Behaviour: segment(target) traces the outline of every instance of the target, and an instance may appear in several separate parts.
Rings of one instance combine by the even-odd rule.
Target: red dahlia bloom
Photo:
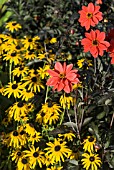
[[[96,0],[96,4],[102,4],[102,0]]]
[[[92,3],[89,3],[87,7],[86,6],[82,6],[82,11],[81,9],[78,13],[80,14],[80,17],[78,21],[81,23],[81,26],[86,28],[86,30],[89,30],[90,26],[94,26],[93,27],[97,24],[99,24],[97,23],[103,19],[102,14],[103,13],[99,11],[100,7],[101,6],[96,6]]]
[[[72,90],[72,84],[76,84],[79,83],[79,78],[78,80],[79,75],[77,74],[78,70],[72,70],[73,64],[70,64],[66,66],[66,62],[64,62],[63,66],[60,62],[56,62],[55,67],[54,65],[54,70],[48,70],[48,72],[51,77],[52,78],[49,78],[46,84],[46,85],[51,86],[53,86],[53,90],[57,89],[57,91],[59,91],[63,90],[67,93],[70,93]]]
[[[90,51],[90,52],[95,59],[96,57],[97,59],[98,55],[103,56],[104,50],[108,50],[107,49],[110,45],[110,43],[106,41],[104,41],[105,37],[105,33],[104,32],[100,32],[99,30],[94,31],[92,29],[90,33],[85,33],[86,38],[82,39],[81,42],[81,43],[84,47],[84,52],[86,52]]]

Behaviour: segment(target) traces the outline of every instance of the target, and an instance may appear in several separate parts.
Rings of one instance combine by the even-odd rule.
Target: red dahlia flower
[[[92,3],[89,3],[87,7],[86,6],[82,6],[82,11],[81,9],[78,13],[80,14],[80,17],[78,21],[81,23],[81,26],[86,28],[86,30],[89,30],[90,26],[94,26],[93,27],[97,24],[99,24],[97,23],[103,19],[102,14],[103,13],[99,11],[100,7],[101,6],[96,6]]]
[[[96,4],[102,4],[102,0],[96,0]]]
[[[79,83],[79,78],[78,80],[79,75],[77,74],[78,70],[72,70],[73,64],[70,64],[66,66],[66,62],[64,62],[63,66],[60,62],[56,62],[55,67],[54,65],[54,70],[48,70],[48,72],[51,77],[52,78],[49,78],[46,84],[46,85],[51,86],[53,86],[53,90],[57,89],[57,91],[59,91],[63,90],[67,93],[70,93],[72,90],[72,84],[76,84]]]
[[[99,30],[94,31],[92,29],[90,33],[85,33],[86,38],[85,38],[81,40],[81,43],[84,47],[84,52],[86,52],[90,51],[90,52],[95,59],[96,57],[97,59],[98,55],[103,56],[103,54],[104,50],[108,50],[107,49],[110,45],[110,43],[106,41],[104,41],[105,37],[105,33],[104,32],[100,32]]]

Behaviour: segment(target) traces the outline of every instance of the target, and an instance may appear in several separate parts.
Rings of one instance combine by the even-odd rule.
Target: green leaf
[[[106,112],[104,111],[102,112],[97,115],[97,119],[101,119],[105,116]]]

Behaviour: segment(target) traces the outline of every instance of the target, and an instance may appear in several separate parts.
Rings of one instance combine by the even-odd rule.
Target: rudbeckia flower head
[[[99,156],[98,158],[98,154],[94,154],[90,153],[91,154],[85,153],[81,155],[84,157],[82,160],[81,159],[83,167],[87,170],[89,169],[93,170],[97,170],[99,166],[100,168],[101,164],[101,161]]]
[[[103,19],[102,14],[103,13],[99,11],[100,7],[101,6],[96,6],[92,3],[89,3],[87,7],[86,6],[82,6],[82,11],[81,9],[78,13],[80,14],[80,17],[78,21],[79,21],[82,27],[85,27],[86,30],[89,30],[91,25],[92,27],[93,25],[93,27],[98,24],[98,22],[102,20]]]
[[[90,33],[85,32],[87,33],[85,33],[86,38],[82,39],[81,43],[84,47],[84,52],[86,52],[90,51],[90,52],[95,59],[96,57],[97,59],[98,55],[103,56],[104,50],[108,50],[107,49],[110,45],[110,43],[106,41],[104,41],[105,37],[105,33],[103,32],[98,31],[100,30],[98,30],[93,31],[92,29]]]
[[[53,86],[53,90],[57,89],[58,92],[62,90],[63,90],[67,93],[70,93],[72,90],[72,84],[77,84],[79,81],[78,77],[80,76],[77,74],[78,70],[72,70],[73,64],[66,65],[66,62],[64,62],[63,66],[60,62],[56,62],[54,69],[55,70],[48,70],[48,72],[51,77],[52,78],[49,78],[46,84],[49,86]]]

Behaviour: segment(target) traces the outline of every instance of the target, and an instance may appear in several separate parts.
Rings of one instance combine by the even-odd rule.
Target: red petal
[[[88,6],[88,12],[93,13],[94,11],[94,7],[93,3],[89,3]]]
[[[56,62],[55,67],[54,68],[61,73],[63,73],[64,72],[62,64],[60,62]]]
[[[68,74],[71,70],[73,66],[73,64],[69,64],[68,66],[67,64],[66,70],[66,74]]]
[[[59,75],[56,71],[50,70],[46,71],[48,72],[50,76],[59,77]]]

